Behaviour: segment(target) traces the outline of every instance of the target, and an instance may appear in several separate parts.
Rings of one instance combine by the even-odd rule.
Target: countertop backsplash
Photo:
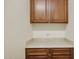
[[[64,38],[65,36],[65,31],[59,31],[61,30],[57,31],[33,31],[32,34],[33,37],[31,38]]]

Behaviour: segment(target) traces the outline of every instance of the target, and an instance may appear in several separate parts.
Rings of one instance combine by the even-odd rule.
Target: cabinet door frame
[[[63,0],[63,3],[62,0],[61,1],[60,0],[49,0],[50,1],[49,4],[50,4],[50,13],[49,13],[50,14],[50,23],[68,23],[68,0]],[[62,16],[61,16],[61,18],[59,17],[59,13],[57,13],[59,8],[60,9],[60,11],[63,10],[63,12],[59,12],[62,13],[63,16],[63,19]],[[62,10],[61,7],[58,7],[57,5],[58,5],[58,3],[62,3],[63,6],[62,6]],[[53,7],[51,5],[54,5]],[[57,6],[57,8],[55,8]],[[57,17],[56,15],[58,15]],[[59,19],[57,19],[58,17]],[[53,1],[51,2],[51,1]],[[55,10],[55,9],[57,9]],[[51,15],[53,15],[51,16]],[[56,17],[54,18],[54,17]],[[59,1],[60,1],[60,2]],[[60,5],[61,6],[61,5]],[[54,8],[54,9],[53,8]],[[52,9],[53,9],[53,10]],[[57,10],[57,11],[56,10]],[[61,15],[61,14],[60,14]],[[64,15],[63,14],[64,14]],[[56,19],[55,19],[56,18]]]
[[[44,2],[45,6],[44,10],[45,8],[45,13],[44,11],[45,15],[44,13],[44,19],[38,18],[40,19],[35,19],[35,11],[34,13],[35,9],[34,11],[35,7],[34,4],[35,6],[35,0],[30,0],[30,23],[48,23],[47,10],[47,0],[43,0],[46,2]],[[38,1],[39,1],[40,0],[38,0]],[[34,15],[34,16],[33,17],[33,15]],[[38,21],[35,21],[36,20]]]

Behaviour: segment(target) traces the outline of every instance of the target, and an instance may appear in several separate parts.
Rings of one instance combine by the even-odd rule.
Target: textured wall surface
[[[5,59],[25,59],[25,42],[31,38],[31,30],[29,20],[29,16],[28,18],[29,14],[29,6],[28,8],[29,4],[29,0],[5,0]]]
[[[74,41],[74,0],[68,0],[69,2],[69,9],[68,7],[69,11],[69,20],[65,31],[66,33],[66,37],[70,40]]]
[[[64,38],[65,36],[65,31],[33,31],[33,38]]]

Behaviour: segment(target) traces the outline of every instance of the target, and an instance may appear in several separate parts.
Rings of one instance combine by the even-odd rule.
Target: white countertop
[[[69,41],[68,39],[62,38],[35,38],[31,39],[28,43],[27,41],[26,48],[69,48],[73,47],[73,42]]]

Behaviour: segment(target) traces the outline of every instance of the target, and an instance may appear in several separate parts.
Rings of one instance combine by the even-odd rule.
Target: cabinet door
[[[72,59],[72,57],[68,56],[53,56],[52,59]]]
[[[67,4],[68,6],[68,0],[49,0],[49,9],[50,13],[49,11],[50,17],[50,22],[53,23],[51,22],[56,23],[67,23],[68,21],[68,16],[67,11],[68,13],[67,7],[68,9]]]
[[[28,58],[26,59],[48,59],[48,56],[28,56]]]
[[[31,8],[30,9],[31,13],[30,14],[31,22],[34,23],[47,23],[48,22],[47,15],[47,8],[46,10],[47,6],[46,8],[47,2],[46,1],[48,0],[30,0],[31,4],[30,2],[30,6]]]
[[[72,53],[73,55],[73,49],[71,48],[53,48],[52,50],[51,48],[51,53],[52,59],[73,59]]]
[[[47,50],[49,49],[37,48],[29,48],[25,51],[27,51],[27,55],[36,55],[34,56],[38,55],[36,56],[40,55],[47,56],[49,51]]]

